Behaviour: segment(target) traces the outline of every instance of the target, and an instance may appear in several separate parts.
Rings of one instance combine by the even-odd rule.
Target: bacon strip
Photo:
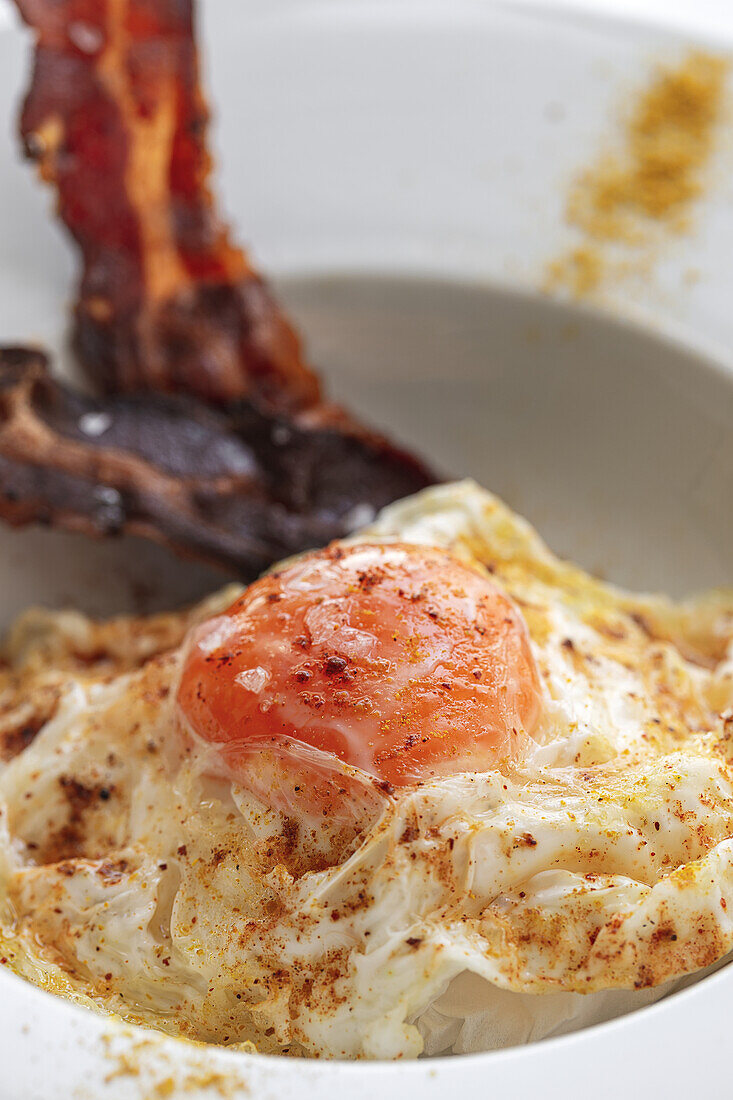
[[[80,249],[83,264],[73,343],[85,368],[108,396],[97,403],[51,379],[44,355],[25,349],[0,349],[0,517],[15,525],[42,522],[98,536],[130,531],[252,578],[276,560],[345,535],[389,502],[436,481],[424,465],[322,400],[318,379],[303,360],[298,338],[216,213],[210,189],[211,162],[206,145],[208,115],[200,88],[192,0],[15,0],[36,38],[33,76],[20,121],[27,152],[57,191],[60,215]]]
[[[80,249],[83,267],[75,315],[74,348],[88,372],[109,392],[154,391],[188,393],[218,404],[244,397],[268,411],[291,412],[318,403],[319,381],[304,361],[296,334],[216,213],[210,189],[211,161],[206,145],[208,113],[200,87],[192,0],[15,0],[36,38],[33,77],[20,120],[27,155],[37,163],[42,178],[56,187],[60,215]]]
[[[193,398],[166,395],[121,395],[97,401],[74,392],[51,377],[45,355],[22,347],[0,349],[0,517],[16,526],[39,522],[100,537],[125,532],[153,539],[180,553],[219,564],[249,581],[276,560],[343,536],[371,519],[378,509],[435,481],[433,473],[377,435],[350,426],[343,416],[337,421],[328,414],[310,424],[264,413],[246,400],[224,411],[207,408]]]

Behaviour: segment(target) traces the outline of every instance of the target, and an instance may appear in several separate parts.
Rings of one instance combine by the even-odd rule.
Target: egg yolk
[[[517,606],[484,575],[441,550],[397,543],[332,545],[257,581],[224,613],[197,627],[189,641],[178,697],[180,711],[189,728],[202,740],[218,747],[220,757],[239,783],[276,808],[331,812],[355,775],[386,791],[443,774],[490,769],[515,754],[537,723],[540,696],[539,681],[524,622]]]

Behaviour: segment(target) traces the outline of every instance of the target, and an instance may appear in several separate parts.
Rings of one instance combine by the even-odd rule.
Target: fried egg
[[[246,590],[228,588],[189,612],[97,624],[74,612],[29,611],[10,629],[0,672],[0,913],[3,962],[30,980],[97,1009],[197,1040],[265,1051],[338,1058],[395,1058],[490,1049],[567,1030],[638,1007],[720,960],[733,948],[733,593],[718,592],[682,603],[622,592],[555,558],[527,523],[471,481],[433,488],[388,508],[360,535],[279,566]]]

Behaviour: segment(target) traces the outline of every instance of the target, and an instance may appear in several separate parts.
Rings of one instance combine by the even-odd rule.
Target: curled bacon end
[[[191,0],[16,0],[19,11],[36,36],[33,76],[22,113],[21,130],[28,156],[37,163],[42,178],[57,188],[60,215],[82,252],[83,269],[75,317],[74,345],[83,364],[108,392],[158,391],[193,394],[216,404],[245,397],[265,409],[291,412],[318,402],[319,381],[303,360],[298,337],[216,213],[210,190],[211,159],[206,145],[208,114],[200,86]]]
[[[37,522],[100,537],[126,532],[150,538],[182,554],[209,561],[250,580],[275,561],[348,534],[391,501],[420,490],[436,480],[427,468],[377,435],[350,425],[347,416],[324,407],[322,416],[308,424],[264,413],[246,400],[224,411],[204,407],[196,398],[167,395],[119,395],[97,401],[77,393],[51,377],[44,354],[24,348],[0,348],[0,517],[17,526]]]

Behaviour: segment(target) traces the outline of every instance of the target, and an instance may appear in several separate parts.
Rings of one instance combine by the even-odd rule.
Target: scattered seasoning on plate
[[[603,154],[573,182],[567,201],[565,220],[579,233],[578,244],[546,266],[545,289],[582,297],[598,292],[608,280],[648,269],[653,260],[653,249],[663,236],[682,233],[689,229],[692,206],[704,193],[707,168],[716,143],[716,135],[722,116],[730,59],[695,50],[676,66],[660,66],[629,112],[618,149]]]

